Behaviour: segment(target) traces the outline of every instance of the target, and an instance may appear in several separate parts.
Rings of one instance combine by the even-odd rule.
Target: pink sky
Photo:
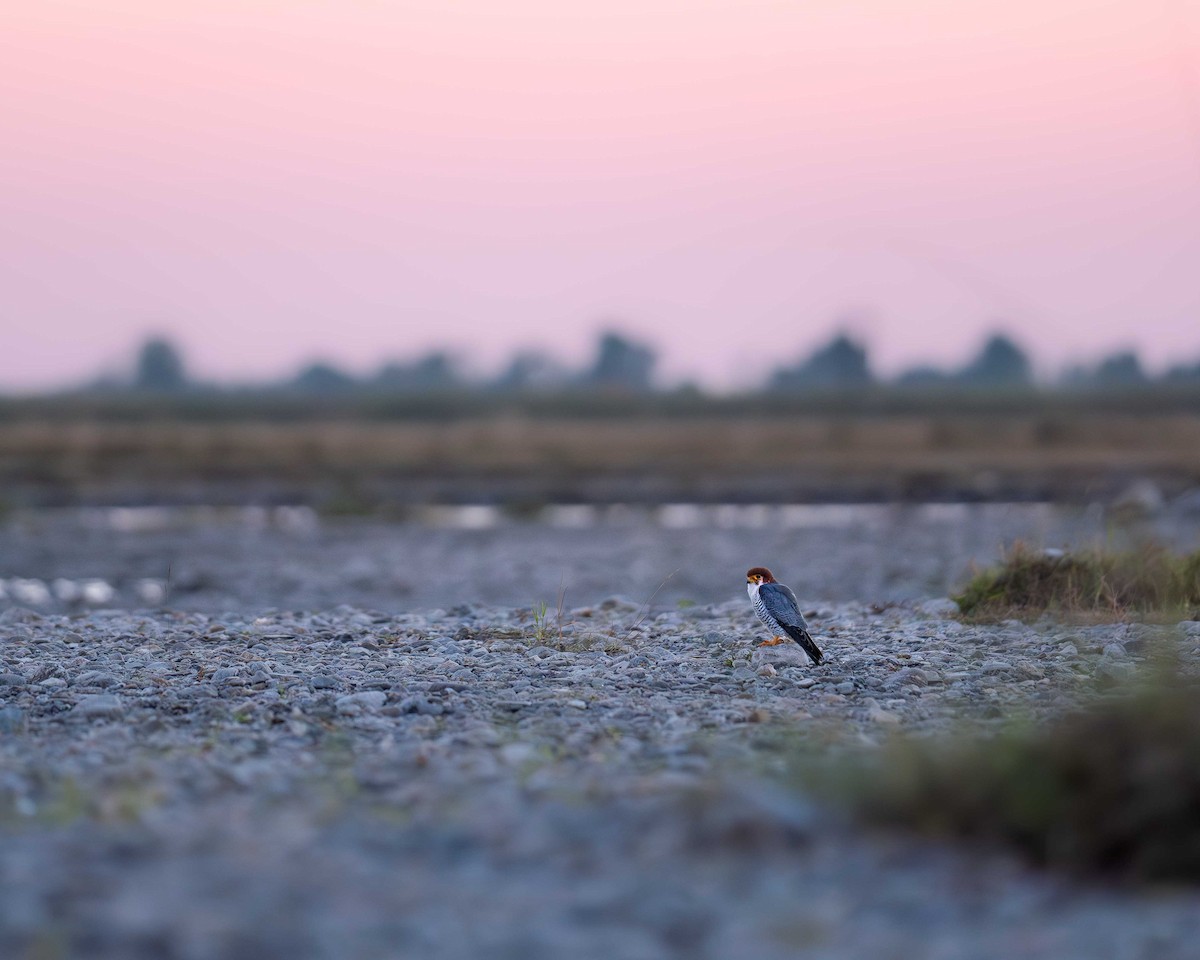
[[[538,347],[579,363],[605,317],[664,351],[668,376],[699,376],[723,386],[750,382],[826,338],[846,315],[886,372],[918,361],[960,363],[999,321],[1036,351],[1045,368],[1136,345],[1153,367],[1200,358],[1200,0],[1149,2],[898,0],[425,0],[42,0],[5,11],[0,38],[0,325],[0,389],[48,387],[120,367],[149,330],[175,337],[197,375],[230,379],[280,376],[319,356],[365,373],[387,358],[448,346],[485,371],[516,347]]]

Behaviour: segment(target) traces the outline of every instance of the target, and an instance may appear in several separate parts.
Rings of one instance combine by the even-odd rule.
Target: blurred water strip
[[[1019,515],[1032,522],[1047,521],[1059,507],[1049,502],[896,504],[892,503],[800,503],[785,504],[683,503],[652,506],[640,504],[555,504],[519,511],[491,504],[435,505],[408,507],[383,519],[442,530],[487,530],[508,526],[538,524],[561,529],[586,529],[604,526],[646,525],[667,529],[797,529],[882,528],[901,520],[924,524],[952,524],[966,522],[970,516],[981,511],[999,516]],[[303,534],[315,533],[323,524],[338,521],[306,505],[248,506],[154,506],[138,506],[30,509],[14,511],[7,522],[19,524],[37,523],[43,517],[76,523],[84,528],[132,535],[219,527]]]

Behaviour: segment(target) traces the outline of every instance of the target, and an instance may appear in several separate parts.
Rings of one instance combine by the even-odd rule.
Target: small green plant
[[[540,642],[547,642],[552,636],[557,635],[559,650],[569,649],[565,636],[565,629],[575,624],[574,620],[564,621],[565,587],[560,581],[554,613],[553,627],[551,623],[550,609],[547,603],[543,601],[534,605],[531,612],[534,628],[534,638]],[[579,649],[590,649],[586,645]]]
[[[544,600],[533,606],[532,612],[533,626],[534,626],[533,633],[535,639],[540,642],[544,642],[549,636],[549,628],[548,605]]]
[[[1048,611],[1068,615],[1101,615],[1115,617],[1167,613],[1191,616],[1200,606],[1200,552],[1181,556],[1159,546],[1148,546],[1138,550],[1119,552],[1092,550],[1070,553],[1031,550],[1018,542],[998,566],[977,573],[955,599],[964,615],[976,619],[993,619],[1011,616],[1036,616]]]

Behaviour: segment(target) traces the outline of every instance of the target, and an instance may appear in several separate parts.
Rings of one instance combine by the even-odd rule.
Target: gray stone
[[[1095,675],[1099,680],[1115,684],[1123,684],[1133,679],[1136,674],[1136,669],[1134,665],[1126,661],[1119,661],[1105,657],[1097,663],[1095,669]]]
[[[1110,507],[1115,513],[1133,516],[1148,516],[1160,513],[1165,504],[1165,498],[1160,488],[1154,481],[1142,478],[1133,482],[1115,498]]]
[[[80,686],[92,686],[104,688],[120,684],[117,678],[106,672],[94,670],[81,672],[74,680],[75,685]]]
[[[42,663],[31,672],[27,678],[27,682],[31,684],[37,684],[51,677],[60,676],[65,672],[60,664],[56,663]]]
[[[929,683],[929,677],[923,669],[915,667],[906,667],[897,671],[886,679],[883,685],[885,689],[897,689],[902,686],[907,685],[924,686]]]
[[[363,691],[338,698],[335,705],[339,713],[351,715],[377,711],[386,704],[387,695],[381,691]]]
[[[902,722],[902,718],[897,714],[887,710],[877,705],[873,705],[868,710],[868,719],[874,723],[888,725],[897,725]]]
[[[403,700],[399,705],[400,711],[404,713],[413,713],[425,716],[441,716],[444,712],[443,705],[431,702],[425,698],[419,697],[411,697]]]
[[[89,720],[115,718],[120,717],[124,711],[120,700],[116,695],[108,694],[92,694],[80,698],[73,709],[72,714]]]
[[[27,725],[26,714],[22,709],[14,705],[0,707],[0,734],[12,734],[24,732]]]
[[[956,616],[961,612],[958,605],[952,598],[944,597],[924,601],[917,606],[920,612],[928,616],[938,618],[946,618]]]

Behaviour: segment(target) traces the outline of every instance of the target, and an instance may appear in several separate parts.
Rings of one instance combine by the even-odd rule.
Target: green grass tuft
[[[1200,552],[1181,556],[1157,546],[1122,552],[1095,550],[1059,555],[1033,550],[1017,544],[999,566],[978,573],[955,599],[965,617],[981,619],[1039,615],[1047,612],[1071,615],[1099,614],[1116,617],[1170,613],[1188,616],[1200,609]]]

